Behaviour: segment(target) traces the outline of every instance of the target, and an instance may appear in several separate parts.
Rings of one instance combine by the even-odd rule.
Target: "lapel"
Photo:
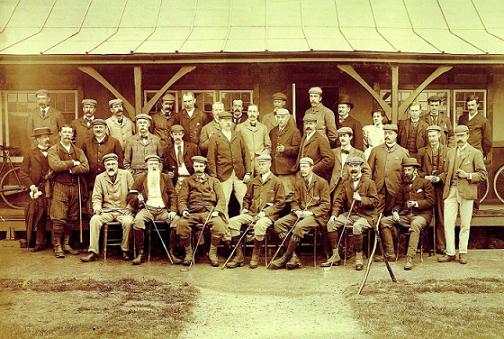
[[[175,150],[176,146],[177,145],[173,144],[170,150],[170,153],[169,154],[173,161],[174,160],[176,163],[176,152]]]
[[[339,147],[335,149],[334,150],[335,159],[339,164],[341,169],[343,167],[341,155],[341,148]]]
[[[42,158],[43,156],[41,150],[37,147],[36,149],[35,147],[33,154],[33,158],[36,162],[40,164],[42,162]]]

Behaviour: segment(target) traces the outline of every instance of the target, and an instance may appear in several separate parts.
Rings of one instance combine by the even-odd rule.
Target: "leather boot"
[[[73,255],[78,255],[79,253],[79,251],[74,249],[70,246],[70,242],[71,232],[64,231],[64,235],[63,250],[65,253],[69,253]]]
[[[295,269],[297,268],[301,268],[302,264],[301,260],[299,258],[295,252],[294,251],[290,259],[286,264],[286,268],[289,270]]]
[[[257,268],[259,263],[260,257],[260,253],[262,242],[255,239],[254,240],[254,247],[251,259],[249,265],[250,268],[253,269]]]
[[[61,245],[61,240],[62,234],[58,232],[59,233],[54,232],[53,235],[53,247],[54,253],[56,258],[64,258],[65,256],[64,252]]]
[[[219,265],[217,250],[217,246],[220,244],[221,238],[216,236],[212,236],[211,239],[211,244],[208,256],[210,260],[211,264],[211,266],[216,267],[220,266]]]
[[[357,271],[361,271],[363,268],[364,263],[363,262],[363,253],[361,252],[356,252],[356,257],[355,268]]]
[[[229,268],[233,268],[240,267],[244,265],[244,259],[242,246],[241,244],[237,244],[238,240],[238,237],[234,237],[233,241],[236,247],[235,255],[233,259],[227,263],[226,267]]]
[[[80,257],[80,259],[82,262],[86,262],[95,261],[97,259],[97,255],[93,252],[87,252],[89,253],[85,255]]]
[[[341,259],[339,255],[339,249],[337,248],[338,240],[338,231],[334,231],[336,232],[329,232],[327,233],[332,250],[332,256],[328,258],[328,260],[320,265],[322,267],[338,266],[341,265]]]
[[[190,266],[192,259],[193,255],[193,251],[190,239],[190,237],[186,237],[186,238],[181,237],[180,240],[182,246],[184,247],[185,251],[185,256],[182,262],[182,265],[186,266]]]
[[[136,258],[132,260],[132,264],[135,265],[139,265],[144,262],[145,258],[144,254],[144,250],[143,249],[139,249],[138,254]]]
[[[404,266],[404,270],[411,270],[413,267],[413,257],[409,256],[407,256],[406,261]]]
[[[137,256],[133,259],[132,263],[135,265],[139,265],[145,260],[144,251],[144,230],[142,229],[136,230],[138,229],[133,229],[135,243],[137,248],[138,252]]]
[[[178,264],[177,265],[182,263],[182,260],[175,255],[174,253],[174,249],[176,245],[176,242],[177,236],[175,227],[170,230],[170,237],[169,241],[168,252],[170,255],[172,259],[174,264]]]
[[[283,256],[273,261],[270,266],[271,269],[279,269],[284,267],[293,255],[294,251],[297,246],[299,242],[298,243],[297,237],[293,236],[289,240],[287,249]]]

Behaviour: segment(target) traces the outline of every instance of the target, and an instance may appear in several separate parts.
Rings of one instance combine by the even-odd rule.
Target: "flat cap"
[[[32,135],[33,137],[37,137],[45,135],[50,135],[52,134],[50,128],[46,127],[38,127],[40,128],[35,128]]]
[[[357,164],[362,165],[360,164],[364,163],[364,159],[360,158],[361,157],[357,157],[353,156],[355,157],[351,157],[347,159],[346,163],[349,164]]]
[[[480,100],[478,96],[474,94],[469,95],[466,99],[466,102],[469,102],[475,100],[478,102],[480,101],[478,100]]]
[[[406,167],[410,166],[417,167],[421,167],[416,158],[413,158],[409,157],[411,158],[406,158],[402,160],[401,166]]]
[[[109,105],[110,107],[114,105],[115,104],[123,104],[123,101],[121,99],[115,98],[116,99],[109,100]]]
[[[287,101],[287,96],[283,93],[279,92],[272,94],[272,99],[275,100],[280,100]]]
[[[181,131],[181,132],[185,132],[184,127],[178,124],[176,124],[174,125],[170,128],[171,133],[172,132]]]
[[[306,113],[303,118],[303,120],[304,122],[309,121],[317,121],[317,118],[315,114],[310,113]]]
[[[348,134],[353,135],[353,131],[352,128],[348,127],[342,127],[337,130],[338,135],[339,134]]]
[[[35,96],[43,95],[44,96],[48,96],[48,91],[44,89],[40,89],[35,92]]]
[[[440,132],[442,131],[440,126],[436,125],[431,125],[426,128],[426,132],[432,131],[436,131]]]
[[[322,95],[323,92],[321,88],[319,87],[313,87],[309,89],[308,93],[311,94],[317,94]]]
[[[339,96],[338,100],[338,104],[346,104],[350,106],[352,109],[354,106],[354,105],[350,97],[350,96],[343,94]]]
[[[201,156],[197,155],[199,156],[194,156],[190,159],[194,162],[207,163],[207,158],[203,156]]]
[[[96,118],[98,119],[93,119],[93,121],[91,123],[92,126],[98,125],[102,125],[107,126],[107,124],[105,120],[104,119],[100,119]]]
[[[256,161],[271,161],[272,159],[270,155],[264,153],[259,155],[255,157]]]
[[[284,108],[279,108],[275,110],[275,115],[288,115],[290,114],[289,110],[288,110]]]
[[[145,120],[152,121],[152,119],[150,115],[146,114],[139,114],[137,115],[136,116],[136,121],[143,119]]]
[[[454,134],[463,133],[467,133],[469,132],[469,128],[465,125],[459,125],[457,126],[456,126],[454,130]]]
[[[394,130],[392,131],[398,132],[398,126],[395,124],[387,124],[383,125],[383,131],[390,130]]]
[[[166,94],[162,97],[162,101],[172,101],[172,102],[176,101],[175,95],[174,97],[172,94],[168,93]]]
[[[81,103],[84,105],[86,105],[87,104],[96,106],[97,105],[97,101],[94,99],[87,98],[83,99]]]
[[[313,166],[314,162],[313,161],[310,157],[304,157],[302,158],[301,158],[299,162],[301,163],[299,164],[304,164],[302,163],[308,164],[312,166]]]
[[[220,113],[219,115],[219,119],[232,119],[233,117],[232,113],[224,111],[225,112]]]
[[[152,154],[145,156],[145,158],[144,159],[146,163],[147,161],[151,160],[158,160],[156,161],[161,162],[161,157],[158,157],[160,156],[153,154]]]
[[[433,96],[429,96],[427,101],[430,102],[436,102],[436,101],[440,102],[442,101],[440,97],[437,95],[431,95]]]
[[[102,158],[102,161],[103,163],[108,160],[113,160],[118,161],[118,156],[114,153],[107,153],[109,154],[105,154]]]

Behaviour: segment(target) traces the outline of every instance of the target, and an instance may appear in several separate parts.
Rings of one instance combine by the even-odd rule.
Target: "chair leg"
[[[317,230],[315,227],[314,232],[314,249],[313,258],[314,268],[317,268]]]
[[[395,261],[397,262],[399,258],[400,254],[400,250],[401,244],[400,240],[401,236],[401,232],[399,229],[397,233],[396,248],[396,256]],[[384,253],[383,255],[385,255]]]
[[[148,263],[150,263],[151,259],[151,253],[152,243],[152,239],[151,234],[152,226],[149,224],[147,232],[148,232]]]
[[[420,230],[419,241],[420,239],[420,253],[421,263],[423,263],[423,230]]]
[[[108,223],[105,223],[104,226],[104,231],[103,248],[104,262],[106,262],[107,258],[107,252],[108,234]]]

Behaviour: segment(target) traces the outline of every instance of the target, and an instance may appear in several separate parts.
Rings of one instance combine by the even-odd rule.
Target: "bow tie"
[[[117,120],[118,124],[122,124],[123,120],[123,119],[118,120],[120,119]]]
[[[341,149],[341,153],[344,154],[348,154],[351,152],[349,150]]]
[[[253,127],[256,127],[257,123],[251,123],[249,124]]]
[[[142,141],[143,140],[147,140],[148,138],[148,136],[141,136]]]

